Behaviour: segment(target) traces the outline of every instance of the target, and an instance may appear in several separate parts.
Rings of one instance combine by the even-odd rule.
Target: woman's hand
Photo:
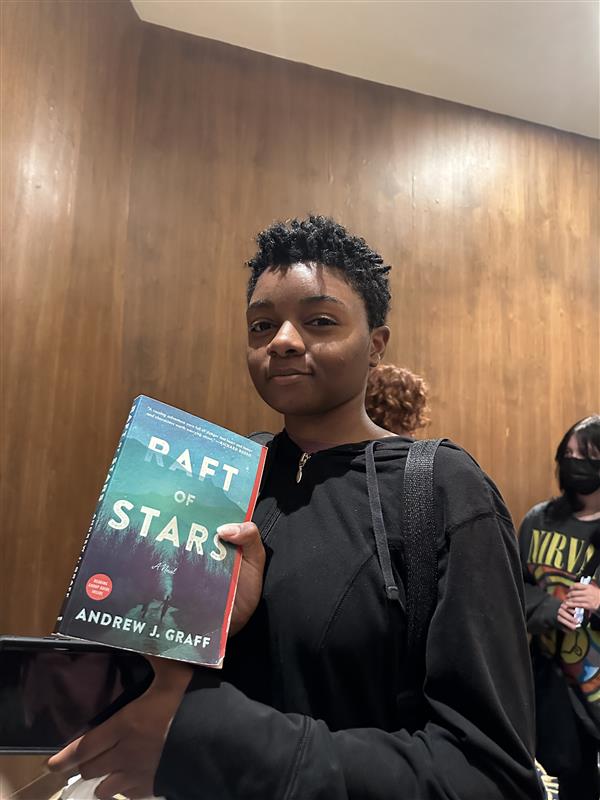
[[[560,626],[565,630],[575,631],[579,626],[573,614],[573,609],[567,605],[566,599],[560,606],[557,613],[557,620]]]
[[[156,658],[149,658],[155,671],[155,679],[147,691],[140,697],[130,703],[106,721],[70,744],[48,760],[49,770],[73,773],[79,772],[84,780],[106,776],[96,789],[95,794],[101,800],[108,800],[118,792],[133,800],[154,795],[154,782],[164,744],[173,719],[193,673],[193,668],[185,663]]]
[[[567,594],[566,603],[568,608],[576,608],[578,607],[591,612],[597,611],[600,607],[600,588],[592,584],[585,584],[577,583],[570,588]]]
[[[557,613],[557,621],[564,629],[573,631],[577,629],[580,625],[574,617],[574,609],[581,608],[590,612],[596,612],[600,607],[600,588],[591,584],[586,584],[576,583],[571,586],[565,599],[560,606]]]
[[[242,551],[242,560],[240,574],[230,626],[229,634],[233,635],[243,628],[255,611],[261,597],[265,562],[265,552],[257,526],[252,521],[236,524],[228,524],[219,527],[217,532],[223,540],[241,547]]]

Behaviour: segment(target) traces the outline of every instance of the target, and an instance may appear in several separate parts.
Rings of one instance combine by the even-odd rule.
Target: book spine
[[[224,658],[229,629],[241,566],[242,557],[241,548],[238,548],[234,561],[224,616],[221,628],[221,635],[219,651],[219,661],[218,666],[221,666]],[[244,522],[251,521],[256,504],[267,454],[267,448],[263,446],[258,464],[253,487],[246,511]]]
[[[131,408],[112,460],[98,500],[87,533],[77,560],[58,616],[54,628],[54,633],[61,633],[59,629],[68,605],[74,584],[82,564],[87,547],[99,513],[116,467],[122,448],[127,436],[141,398],[137,397]]]

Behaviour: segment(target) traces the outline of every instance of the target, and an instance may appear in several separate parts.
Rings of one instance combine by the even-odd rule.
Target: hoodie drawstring
[[[378,559],[384,580],[385,591],[388,599],[398,601],[402,607],[402,601],[400,591],[393,574],[387,536],[383,516],[377,480],[374,453],[375,441],[371,441],[366,448],[366,472],[368,496]]]

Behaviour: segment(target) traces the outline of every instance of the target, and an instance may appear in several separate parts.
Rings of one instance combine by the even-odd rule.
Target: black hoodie
[[[537,800],[541,795],[533,764],[533,694],[523,609],[522,579],[513,525],[497,489],[465,452],[448,442],[439,449],[435,469],[435,495],[440,520],[438,601],[428,632],[423,690],[426,701],[426,718],[416,723],[410,705],[404,703],[406,618],[400,603],[387,599],[375,545],[365,476],[367,443],[349,444],[314,453],[305,465],[301,482],[295,482],[301,452],[283,431],[271,445],[268,470],[254,518],[266,543],[267,559],[262,602],[248,625],[229,642],[224,671],[198,670],[171,726],[156,778],[155,791],[171,800],[502,800]],[[380,440],[374,454],[385,525],[396,577],[402,584],[401,486],[409,439],[393,437]]]

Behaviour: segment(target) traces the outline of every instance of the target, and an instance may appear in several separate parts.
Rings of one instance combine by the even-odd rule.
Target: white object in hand
[[[582,624],[584,616],[584,609],[578,607],[574,609],[573,615],[579,627]],[[582,584],[589,584],[591,581],[591,576],[582,576],[579,582]]]
[[[94,792],[96,788],[106,776],[100,778],[84,780],[78,775],[68,780],[67,786],[61,791],[60,800],[96,800]],[[166,800],[163,798],[146,798],[146,800]]]

